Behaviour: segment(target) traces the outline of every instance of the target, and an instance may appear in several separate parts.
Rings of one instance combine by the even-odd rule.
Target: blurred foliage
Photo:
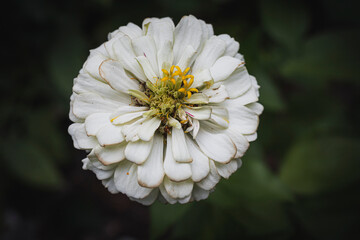
[[[360,136],[358,103],[360,86],[360,23],[356,1],[346,0],[284,1],[189,0],[168,2],[164,0],[148,1],[127,1],[103,0],[77,1],[13,0],[2,15],[3,49],[2,79],[0,86],[2,93],[0,124],[4,141],[0,148],[2,173],[0,177],[0,239],[248,239],[360,239],[360,158]],[[260,102],[266,107],[260,122],[257,141],[253,143],[243,159],[243,166],[227,180],[222,180],[207,200],[184,205],[166,205],[157,203],[150,207],[145,207],[131,201],[121,194],[113,195],[107,192],[91,172],[82,171],[80,161],[86,154],[75,150],[67,133],[69,101],[73,81],[91,49],[106,41],[107,33],[131,21],[139,25],[146,16],[171,16],[176,24],[183,15],[191,14],[213,24],[216,34],[228,33],[241,43],[240,53],[244,54],[249,72],[256,77],[260,85]]]
[[[302,38],[309,26],[310,18],[308,10],[306,6],[303,2],[295,1],[292,2],[288,1],[277,0],[273,1],[266,1],[264,0],[260,2],[260,10],[261,18],[264,29],[272,38],[280,44],[291,49],[298,48],[299,44],[301,44]]]
[[[360,46],[357,44],[360,40],[360,34],[357,30],[353,30],[344,30],[330,31],[318,34],[312,37],[306,41],[300,54],[283,65],[281,72],[290,79],[303,79],[305,80],[304,84],[317,85],[323,85],[327,82],[336,79],[344,81],[352,81],[356,82],[360,73],[359,65],[359,57],[354,54],[360,52]]]
[[[302,194],[312,194],[321,193],[338,189],[358,180],[360,177],[357,173],[360,168],[360,162],[357,157],[360,155],[360,142],[357,140],[335,137],[329,137],[320,139],[308,139],[294,145],[286,157],[280,172],[280,179],[290,187],[294,192]]]

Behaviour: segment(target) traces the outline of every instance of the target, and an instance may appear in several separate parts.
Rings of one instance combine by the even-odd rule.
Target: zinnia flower
[[[134,24],[130,23],[109,34],[109,40],[96,49],[90,51],[90,55],[75,79],[71,99],[70,118],[74,123],[68,128],[76,149],[84,149],[89,153],[83,161],[83,169],[92,170],[103,184],[112,193],[121,192],[134,200],[146,205],[152,204],[156,199],[173,204],[205,199],[222,177],[227,178],[241,166],[241,158],[249,146],[249,142],[256,140],[259,116],[264,108],[258,102],[258,86],[254,77],[248,74],[242,55],[238,53],[239,43],[226,34],[214,35],[212,26],[192,16],[184,16],[176,27],[170,18],[151,18],[145,19],[141,28]]]

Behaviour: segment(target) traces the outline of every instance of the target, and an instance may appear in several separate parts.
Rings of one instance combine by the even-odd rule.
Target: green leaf
[[[52,50],[50,54],[49,65],[51,79],[57,90],[60,93],[64,100],[68,102],[72,91],[73,80],[77,75],[85,61],[85,55],[87,52],[86,43],[82,36],[78,33],[76,29],[70,29],[65,32],[60,32],[59,37],[55,43]]]
[[[274,233],[289,230],[289,220],[286,214],[283,204],[292,200],[292,196],[281,183],[270,171],[265,165],[262,159],[261,149],[253,145],[250,153],[246,157],[242,167],[227,180],[222,180],[215,189],[214,193],[210,195],[209,200],[217,207],[221,208],[229,215],[236,219],[240,225],[246,228],[251,235],[261,235]]]
[[[309,15],[307,10],[302,2],[287,1],[283,0],[269,1],[262,0],[260,6],[260,12],[263,24],[265,29],[272,38],[280,43],[292,48],[296,47],[296,45],[301,39],[304,34],[308,28],[309,24]]]
[[[359,65],[360,63],[360,58],[358,52],[360,52],[359,41],[360,43],[360,34],[358,31],[343,30],[318,34],[307,41],[301,55],[289,60],[281,67],[282,74],[290,79],[293,78],[300,84],[305,84],[311,86],[322,86],[330,80],[339,80],[341,81],[352,80],[357,84],[360,71]]]
[[[68,155],[68,150],[66,144],[66,140],[64,134],[66,130],[62,132],[57,119],[50,113],[46,111],[33,111],[31,115],[28,116],[27,122],[27,127],[31,141],[43,147],[44,151],[54,160],[58,162],[62,163],[69,160]],[[41,126],[40,128],[37,126]]]
[[[254,74],[255,75],[260,86],[260,102],[263,104],[266,111],[271,111],[276,112],[284,110],[286,107],[285,103],[280,95],[280,93],[277,87],[271,78],[263,71],[255,71]]]
[[[356,24],[359,26],[360,20],[358,16],[358,4],[357,4],[352,0],[344,0],[340,1],[334,0],[320,0],[318,3],[320,4],[324,15],[328,18],[327,22],[327,26],[328,25],[341,22],[344,26]]]
[[[171,234],[166,238],[169,239],[219,239],[215,236],[221,234],[224,230],[223,226],[229,221],[220,209],[215,208],[205,201],[198,202],[194,202],[190,208],[184,215],[181,219],[174,224]],[[223,238],[227,239],[225,235]]]
[[[35,186],[41,188],[53,189],[62,187],[63,181],[59,172],[51,158],[48,157],[41,147],[29,141],[23,140],[10,140],[5,144],[3,146],[3,155],[6,165],[9,169],[11,173],[26,184]]]
[[[360,208],[359,204],[360,198],[359,183],[348,188],[328,194],[317,196],[306,197],[297,202],[294,207],[294,211],[297,218],[303,229],[315,239],[339,240],[344,239],[360,239],[360,233],[358,229],[358,224],[360,221]]]
[[[150,208],[150,216],[151,220],[150,233],[152,239],[154,239],[158,238],[163,235],[166,231],[188,211],[192,204],[183,204],[185,205],[176,204],[172,205],[168,204],[161,204],[163,203],[155,202]]]
[[[325,192],[338,189],[360,178],[358,171],[360,168],[359,154],[360,156],[360,141],[341,137],[330,137],[332,138],[308,139],[305,141],[301,141],[295,144],[286,156],[280,172],[280,179],[295,192],[301,194],[313,194]]]

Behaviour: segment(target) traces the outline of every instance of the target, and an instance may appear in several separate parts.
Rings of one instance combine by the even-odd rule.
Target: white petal
[[[131,200],[138,202],[146,206],[148,206],[154,203],[155,201],[158,197],[159,193],[159,189],[155,189],[146,197],[141,199],[133,198],[130,197]]]
[[[212,106],[211,122],[215,123],[216,125],[220,126],[220,127],[225,129],[229,127],[229,116],[228,111],[226,108],[214,106],[213,108]]]
[[[156,46],[158,50],[169,41],[171,44],[172,45],[174,38],[173,33],[174,29],[174,25],[170,18],[163,18],[165,19],[161,19],[153,21],[149,23],[146,35],[152,36],[155,42]]]
[[[96,136],[97,132],[103,127],[107,124],[109,123],[109,119],[110,113],[95,113],[88,116],[85,121],[85,127],[87,135]]]
[[[230,98],[236,98],[240,96],[250,89],[252,85],[250,77],[245,67],[244,66],[235,70],[222,84],[224,84]]]
[[[91,114],[96,113],[102,113],[111,112],[115,110],[118,106],[113,102],[110,102],[103,99],[103,98],[96,94],[92,93],[84,93],[76,96],[74,100],[73,108],[73,112],[76,117],[84,119]]]
[[[208,35],[209,38],[214,35],[214,31],[212,25],[210,24],[206,24]]]
[[[146,160],[143,164],[138,166],[138,181],[141,186],[152,188],[158,187],[162,183],[164,175],[163,160],[163,148],[164,144],[162,135],[157,134],[154,138],[154,142],[150,154]]]
[[[201,93],[196,93],[192,95],[190,99],[186,99],[187,103],[194,104],[205,104],[209,103],[209,99],[208,98],[205,94]]]
[[[159,72],[161,75],[159,76],[163,76],[162,69],[170,69],[171,65],[173,61],[173,57],[172,46],[170,41],[168,41],[161,46],[157,54],[157,58],[159,67]]]
[[[240,44],[228,35],[226,34],[222,34],[218,36],[226,42],[226,49],[224,55],[225,56],[229,56],[233,57],[234,56],[238,53],[240,45]]]
[[[167,177],[165,177],[164,180],[164,186],[167,192],[172,198],[179,199],[184,198],[190,195],[192,191],[193,187],[193,183],[191,179],[184,181],[180,182],[176,182],[172,181]]]
[[[202,120],[206,120],[210,118],[211,114],[211,108],[206,106],[202,107],[194,108],[185,107],[183,108],[188,115],[195,119]]]
[[[203,95],[204,93],[207,97],[208,96],[210,104],[211,103],[219,103],[224,101],[229,98],[228,94],[224,85],[220,85],[219,87],[210,88],[210,89],[203,90]]]
[[[102,180],[110,178],[113,176],[115,169],[114,170],[114,165],[110,165],[106,166],[101,163],[98,159],[94,153],[94,149],[88,156],[89,162],[88,161],[86,168],[94,172],[99,180]]]
[[[152,118],[147,119],[143,122],[141,127],[139,128],[138,133],[139,138],[145,141],[149,141],[153,136],[155,132],[158,128],[160,125],[161,121],[160,119],[156,117],[152,117]]]
[[[98,179],[101,180],[103,180],[108,179],[112,177],[114,173],[114,169],[110,169],[106,170],[101,169],[96,166],[90,161],[88,162],[87,163],[87,169],[93,171]],[[100,161],[99,163],[101,164]],[[84,160],[83,161],[84,163]]]
[[[83,69],[94,78],[98,80],[103,81],[99,73],[99,68],[102,62],[107,59],[104,55],[98,53],[92,52],[84,64]]]
[[[103,62],[100,66],[99,70],[100,72],[100,76],[114,89],[120,92],[127,93],[129,89],[138,90],[140,90],[139,83],[139,82],[134,79],[132,79],[126,74],[124,69],[119,61],[108,59]]]
[[[257,133],[256,132],[252,134],[244,134],[244,136],[247,140],[249,142],[255,141],[257,138]]]
[[[226,164],[217,163],[215,162],[216,167],[217,167],[218,174],[224,178],[228,179],[238,168],[237,160],[233,160]]]
[[[99,54],[105,56],[106,58],[110,58],[109,57],[108,55],[105,47],[104,44],[101,44],[100,46],[94,49],[90,50],[90,55]]]
[[[130,22],[130,23],[127,24],[127,26],[123,26],[119,28],[119,31],[131,38],[131,39],[134,38],[140,37],[142,35],[142,31],[140,27],[135,24],[134,24]]]
[[[178,129],[179,128],[172,128],[171,141],[172,141],[171,146],[172,144],[172,151],[174,160],[180,163],[187,163],[192,161],[192,159],[188,150],[187,145],[185,140],[185,136],[184,132],[182,128]]]
[[[98,179],[101,180],[103,180],[111,178],[113,176],[113,172],[115,171],[111,170],[113,171],[106,171],[99,169],[98,169],[94,167],[90,167],[89,170],[93,171]]]
[[[109,41],[115,38],[120,37],[126,35],[118,30],[120,29],[117,29],[113,31],[107,34],[109,35],[107,36]]]
[[[85,73],[80,73],[77,78],[74,79],[74,82],[73,91],[79,94],[86,93],[93,93],[97,94],[103,98],[103,99],[108,101],[111,102],[119,102],[123,103],[130,104],[131,100],[131,99],[128,94],[122,93],[117,91],[110,87],[108,83],[97,80],[93,78],[89,75]]]
[[[69,133],[72,137],[74,145],[75,148],[80,149],[91,149],[98,144],[95,137],[89,136],[86,133],[85,128],[85,124],[83,123],[74,123],[69,126],[68,131]]]
[[[212,190],[215,186],[220,180],[221,178],[216,169],[216,167],[214,161],[210,160],[210,172],[206,178],[196,184],[203,189],[208,190]]]
[[[130,38],[128,36],[124,36],[119,38],[114,42],[113,47],[113,51],[114,51],[116,55],[116,59],[120,62],[125,69],[132,73],[135,77],[139,79],[139,80],[146,81],[146,77],[142,69],[139,65],[135,58],[136,56],[134,52],[132,47]]]
[[[222,163],[226,163],[230,161],[234,157],[236,153],[236,149],[235,145],[232,141],[229,136],[224,133],[220,132],[214,132],[208,127],[207,127],[204,122],[201,126],[198,134],[197,135],[196,140],[202,151],[210,158],[218,162]]]
[[[251,75],[250,74],[250,78],[252,82],[253,87],[255,88],[256,96],[259,97],[259,90],[260,86],[258,85],[255,77]]]
[[[204,154],[203,154],[199,148],[191,138],[187,136],[186,140],[189,151],[191,156],[193,160],[191,164],[192,175],[192,179],[194,182],[198,182],[205,178],[208,175],[210,170],[209,161],[208,157]]]
[[[203,20],[199,20],[201,25],[203,34],[202,35],[202,45],[204,45],[208,39],[214,35],[213,29],[211,24],[206,24]]]
[[[192,65],[191,64],[193,60],[193,58],[196,52],[194,48],[190,45],[187,45],[182,53],[180,53],[180,58],[177,64],[176,65],[180,67],[180,69],[184,70],[188,67]],[[194,79],[194,83],[196,81],[195,77]]]
[[[136,164],[134,164],[128,161],[124,160],[119,163],[114,173],[114,181],[117,189],[121,192],[129,196],[130,197],[141,199],[146,197],[151,193],[152,189],[150,188],[145,188],[139,185],[137,179],[137,168]]]
[[[141,164],[145,162],[145,161],[148,157],[153,146],[153,139],[149,140],[151,141],[144,141],[140,140],[133,142],[129,142],[126,147],[125,152],[126,159],[133,162],[137,164]]]
[[[109,146],[104,147],[98,146],[94,148],[94,152],[97,157],[102,164],[107,165],[108,165],[119,162],[125,159],[125,155],[124,150],[125,152],[126,143],[121,143],[123,144],[120,144]]]
[[[257,114],[248,108],[244,106],[231,104],[231,105],[228,106],[229,114],[229,120],[232,125],[236,128],[243,134],[250,134],[254,133],[257,129],[259,121],[259,118]]]
[[[110,193],[115,194],[120,192],[117,190],[115,185],[114,180],[113,178],[108,178],[110,179],[106,179],[102,180],[102,184],[103,184],[105,188],[107,188]]]
[[[239,59],[228,56],[224,56],[216,60],[214,64],[210,69],[210,71],[211,75],[215,82],[223,81],[227,78],[234,72],[236,68],[241,67],[242,63]]]
[[[234,159],[237,161],[238,169],[242,166],[242,160],[240,158],[236,158],[238,159]]]
[[[201,44],[202,36],[202,29],[200,21],[198,20],[193,16],[184,16],[180,21],[176,27],[174,31],[174,46],[173,50],[174,54],[174,61],[175,63],[179,62],[180,58],[188,45],[192,46],[192,48],[196,51],[198,50]]]
[[[177,120],[174,118],[170,116],[168,120],[168,123],[167,124],[171,127],[173,127],[179,129],[181,128],[181,123]]]
[[[138,56],[140,57],[136,57],[136,59],[143,70],[148,80],[152,82],[154,85],[157,82],[158,78],[158,77],[154,71],[148,59],[144,56]]]
[[[131,39],[134,38],[140,37],[142,34],[141,28],[138,26],[130,22],[130,23],[127,24],[127,26],[122,26],[114,31],[108,34],[108,39],[110,40],[114,38],[117,38],[122,36],[126,36]]]
[[[164,184],[161,184],[159,187],[159,189],[163,198],[164,198],[166,202],[165,203],[167,202],[171,204],[175,204],[177,201],[177,200],[171,197],[167,192],[164,186]],[[161,198],[158,199],[161,200]]]
[[[75,116],[73,112],[73,108],[74,100],[77,95],[78,94],[74,93],[70,96],[70,103],[69,118],[72,122],[74,122],[78,123],[83,122],[83,120]]]
[[[149,62],[152,67],[152,70],[155,72],[156,76],[159,76],[157,58],[157,51],[156,46],[154,40],[151,36],[142,36],[140,37],[132,40],[132,43],[134,51],[137,57],[142,56],[144,56]]]
[[[224,41],[220,38],[216,36],[212,36],[209,40],[207,40],[204,47],[198,56],[193,66],[192,70],[194,73],[199,72],[204,69],[209,69],[216,61],[220,56],[222,56],[225,51],[226,45]]]
[[[200,128],[200,122],[198,120],[194,119],[192,125],[193,123],[193,129],[192,133],[193,139],[195,139],[197,135]]]
[[[186,197],[179,199],[178,200],[179,203],[182,204],[188,203],[191,199],[191,194]]]
[[[126,141],[135,141],[139,140],[139,137],[137,135],[139,128],[140,130],[141,124],[141,123],[145,121],[147,119],[143,118],[139,118],[141,119],[136,120],[130,124],[124,125],[122,129],[122,132],[125,137]]]
[[[258,115],[261,115],[264,109],[264,108],[260,103],[254,102],[256,103],[251,103],[245,106],[249,108]]]
[[[148,107],[129,106],[128,106],[122,106],[118,108],[117,107],[116,111],[115,111],[111,114],[109,119],[112,119],[113,123],[114,122],[116,118],[125,114],[137,112],[142,112],[148,109]]]
[[[98,157],[95,154],[95,149],[92,149],[88,156],[87,156],[91,163],[93,167],[94,167],[101,170],[108,171],[112,170],[114,171],[116,167],[114,164],[110,165],[105,165],[99,161]]]
[[[123,142],[125,139],[122,133],[122,127],[120,126],[116,126],[110,123],[109,123],[104,126],[105,127],[100,128],[96,135],[97,139],[99,142],[101,146],[105,146],[114,145]]]
[[[186,112],[182,109],[184,108],[180,108],[179,107],[178,112],[177,114],[180,120],[187,120],[187,117],[188,119]]]
[[[110,59],[117,59],[117,56],[113,49],[113,47],[112,47],[114,43],[119,39],[115,38],[111,38],[111,39],[103,44]],[[118,37],[124,36],[124,34],[122,33],[118,33]]]
[[[167,134],[167,144],[165,157],[164,162],[164,167],[165,173],[171,180],[176,181],[182,181],[187,179],[191,177],[191,169],[190,164],[186,163],[180,163],[174,160],[172,147],[172,143],[171,136]]]
[[[161,21],[169,23],[169,24],[172,25],[173,30],[175,27],[173,22],[171,18],[170,17],[160,18],[152,17],[154,18],[148,18],[144,19],[142,24],[143,34],[145,35],[147,34],[150,23],[155,22]]]
[[[256,102],[258,101],[257,90],[255,87],[251,86],[245,93],[234,99],[237,105],[246,105],[251,103]]]
[[[193,191],[193,197],[195,201],[198,201],[203,200],[208,198],[210,191],[206,190],[205,190],[201,188],[196,184],[195,185]]]
[[[113,120],[112,123],[116,125],[121,124],[123,124],[129,122],[142,116],[147,111],[139,111],[141,112],[137,112],[127,113],[117,117],[115,119],[111,119]]]
[[[208,82],[212,81],[212,77],[210,73],[209,69],[205,69],[201,71],[193,74],[194,76],[194,81],[192,85],[192,87],[196,88],[202,85],[206,82]]]
[[[235,55],[235,59],[236,58],[242,61],[243,62],[245,62],[244,56],[242,54],[238,53]]]
[[[237,150],[235,157],[236,158],[242,157],[247,150],[249,146],[249,143],[247,139],[241,133],[238,129],[230,125],[229,129],[227,129],[227,133],[236,146]]]

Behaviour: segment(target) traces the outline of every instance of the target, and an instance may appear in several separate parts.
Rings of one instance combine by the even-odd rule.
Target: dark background
[[[360,148],[359,129],[360,24],[359,9],[355,1],[344,0],[282,1],[183,0],[131,1],[100,0],[80,1],[12,0],[1,6],[1,78],[0,127],[2,139],[0,147],[0,239],[165,239],[360,239]],[[69,104],[72,83],[91,49],[106,41],[107,33],[129,22],[141,25],[143,18],[171,16],[176,24],[182,16],[191,14],[212,24],[216,34],[227,33],[240,42],[240,52],[244,54],[249,72],[256,77],[260,86],[260,102],[266,107],[260,122],[257,141],[253,143],[243,160],[243,166],[227,180],[222,180],[207,200],[184,205],[164,205],[157,203],[149,208],[131,201],[122,194],[111,195],[101,184],[92,172],[81,170],[81,160],[86,154],[73,148],[71,138],[67,133]]]

